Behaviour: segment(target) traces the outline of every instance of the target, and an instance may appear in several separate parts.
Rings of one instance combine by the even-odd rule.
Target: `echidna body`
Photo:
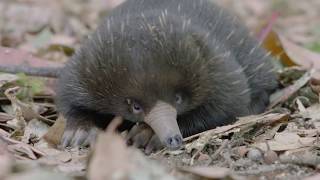
[[[66,65],[60,76],[57,98],[58,108],[65,116],[67,120],[67,128],[64,135],[63,145],[73,144],[78,146],[91,140],[93,124],[110,121],[112,116],[122,116],[127,122],[145,122],[150,125],[163,144],[171,149],[176,149],[182,145],[182,138],[197,133],[222,125],[230,123],[240,116],[262,112],[268,103],[269,94],[276,88],[276,79],[270,63],[270,58],[254,39],[249,36],[247,30],[232,16],[208,0],[128,0],[112,11]]]

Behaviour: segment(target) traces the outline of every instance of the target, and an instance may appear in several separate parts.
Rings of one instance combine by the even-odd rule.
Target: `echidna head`
[[[76,71],[72,73],[77,75],[77,81],[79,84],[75,91],[83,94],[87,94],[86,99],[82,99],[89,107],[103,113],[107,113],[121,116],[128,120],[136,122],[144,122],[151,126],[162,142],[170,149],[175,149],[181,146],[182,142],[182,136],[177,123],[177,116],[193,109],[205,102],[210,91],[209,74],[209,61],[207,57],[205,48],[201,45],[199,41],[192,36],[185,36],[179,40],[179,36],[171,37],[163,37],[159,36],[158,39],[151,34],[141,32],[127,37],[121,36],[121,38],[110,41],[102,41],[100,36],[94,37],[96,41],[90,41],[84,50],[77,54],[73,63],[77,66]]]

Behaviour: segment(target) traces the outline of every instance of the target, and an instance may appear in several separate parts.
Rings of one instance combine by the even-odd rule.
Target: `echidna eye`
[[[132,111],[134,114],[138,114],[142,112],[142,108],[137,102],[133,102],[132,105]]]
[[[176,95],[175,99],[177,104],[181,104],[183,101],[181,94],[176,94]]]

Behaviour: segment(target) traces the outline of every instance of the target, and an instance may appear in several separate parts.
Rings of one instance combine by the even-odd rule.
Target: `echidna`
[[[102,22],[95,32],[89,37],[66,65],[60,74],[57,98],[58,110],[68,119],[63,141],[64,146],[88,144],[95,135],[94,124],[106,124],[115,116],[122,116],[126,122],[144,122],[150,126],[163,144],[170,149],[177,149],[183,144],[182,138],[219,126],[235,121],[236,117],[263,112],[268,104],[269,95],[277,86],[276,78],[268,55],[248,33],[245,27],[233,16],[228,14],[225,10],[208,0],[127,0],[111,12]]]

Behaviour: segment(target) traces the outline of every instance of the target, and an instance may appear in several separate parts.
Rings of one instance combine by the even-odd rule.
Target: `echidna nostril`
[[[171,150],[176,150],[180,148],[182,146],[183,140],[181,136],[182,135],[177,135],[167,138],[166,142],[166,146]]]

